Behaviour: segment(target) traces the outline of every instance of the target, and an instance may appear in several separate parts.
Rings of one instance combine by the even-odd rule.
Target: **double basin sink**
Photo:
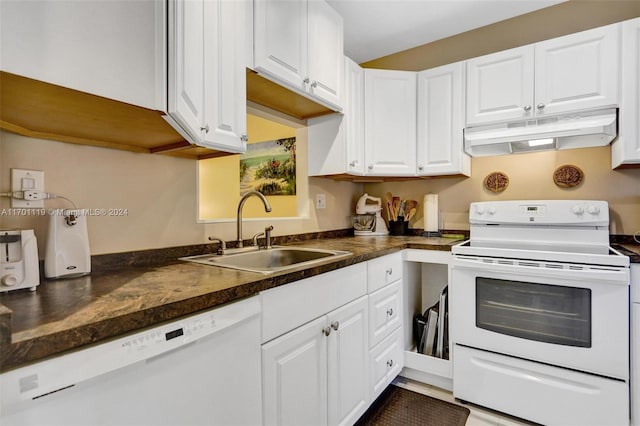
[[[274,247],[267,249],[248,248],[250,250],[232,254],[215,255],[209,254],[180,258],[183,260],[203,264],[266,274],[280,272],[303,266],[310,267],[350,255],[351,253],[346,251],[330,250],[310,248]]]

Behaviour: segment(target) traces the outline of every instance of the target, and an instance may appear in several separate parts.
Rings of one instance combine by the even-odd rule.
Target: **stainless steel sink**
[[[253,272],[268,274],[302,266],[310,267],[319,264],[326,263],[337,258],[346,256],[352,253],[343,251],[308,248],[274,247],[274,248],[263,250],[256,250],[234,254],[220,255],[215,255],[209,254],[180,258],[184,260],[204,264]]]

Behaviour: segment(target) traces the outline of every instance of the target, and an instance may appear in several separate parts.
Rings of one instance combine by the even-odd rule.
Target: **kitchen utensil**
[[[416,212],[416,208],[411,208],[408,213],[405,219],[407,222],[414,216]]]
[[[37,240],[33,230],[4,230],[0,232],[0,292],[28,288],[33,292],[39,284],[39,274]]]
[[[404,206],[404,210],[405,214],[404,215],[406,219],[408,215],[409,215],[409,213],[412,209],[416,209],[418,204],[416,200],[406,200]]]
[[[400,197],[394,196],[392,200],[392,206],[393,210],[392,213],[392,218],[396,221],[399,213],[400,200]]]

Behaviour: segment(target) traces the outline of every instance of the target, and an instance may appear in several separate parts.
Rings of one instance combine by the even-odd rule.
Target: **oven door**
[[[450,314],[451,338],[453,343],[628,381],[629,297],[629,268],[564,264],[557,262],[533,262],[525,260],[486,258],[471,256],[454,256],[451,268],[450,301]]]

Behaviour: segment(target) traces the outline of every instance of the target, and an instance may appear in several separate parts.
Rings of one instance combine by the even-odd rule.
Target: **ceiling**
[[[345,55],[357,62],[361,63],[451,36],[563,2],[563,0],[327,0],[330,5],[341,14],[344,20],[344,41]]]

